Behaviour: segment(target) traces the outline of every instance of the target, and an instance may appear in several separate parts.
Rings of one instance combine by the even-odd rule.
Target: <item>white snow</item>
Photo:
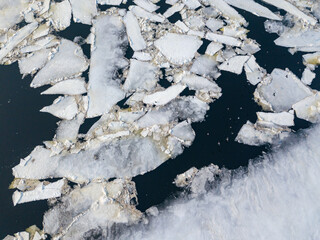
[[[63,119],[70,120],[74,118],[78,112],[78,106],[76,101],[74,97],[70,96],[66,96],[68,97],[59,97],[56,99],[54,101],[52,105],[45,107],[40,110],[42,112],[46,112],[51,114],[59,118]]]
[[[124,25],[119,17],[115,16],[104,15],[102,14],[95,19],[93,25],[95,33],[95,43],[91,50],[91,59],[89,75],[88,93],[89,103],[89,107],[87,115],[90,118],[102,115],[107,112],[118,102],[123,99],[125,95],[123,90],[120,88],[120,84],[115,80],[113,75],[117,69],[125,67],[127,63],[124,59],[124,48],[127,43],[127,38],[122,36],[125,29]]]
[[[18,23],[23,19],[21,13],[29,7],[29,1],[23,0],[11,0],[9,1],[4,0],[0,1],[0,30],[4,31]]]
[[[186,87],[185,85],[177,84],[175,85],[173,85],[162,91],[159,91],[149,95],[145,96],[143,100],[144,103],[147,104],[159,106],[160,105],[164,105],[166,104],[177,97]]]
[[[84,122],[85,114],[81,113],[78,114],[78,115],[71,120],[61,120],[63,121],[59,122],[58,127],[56,133],[56,140],[62,142],[68,141],[72,142],[76,142],[80,126]]]
[[[167,33],[166,35],[155,41],[154,45],[158,48],[161,53],[171,62],[175,64],[180,65],[189,62],[193,59],[198,48],[202,45],[202,41],[198,37],[194,36],[177,34],[173,33]]]
[[[42,182],[33,190],[22,192],[17,190],[14,192],[12,198],[14,206],[15,205],[24,203],[29,202],[41,200],[52,198],[60,197],[62,193],[62,189],[66,183],[67,182],[63,179],[57,181],[46,185]]]
[[[128,11],[124,18],[123,17],[124,24],[125,24],[128,37],[131,48],[135,51],[140,51],[146,48],[146,43],[143,38],[141,34],[141,33],[138,21],[132,12]]]

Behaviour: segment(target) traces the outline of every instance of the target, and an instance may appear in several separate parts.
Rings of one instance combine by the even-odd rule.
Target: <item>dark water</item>
[[[262,110],[253,100],[254,87],[248,84],[244,74],[239,76],[224,72],[217,82],[222,89],[223,94],[221,98],[210,105],[210,109],[204,122],[192,124],[196,134],[196,138],[192,146],[184,151],[182,155],[161,165],[158,169],[144,175],[133,178],[137,185],[139,202],[138,209],[144,210],[151,206],[162,203],[166,199],[173,196],[177,191],[172,182],[176,175],[185,171],[194,166],[200,168],[211,163],[230,169],[247,166],[249,159],[253,159],[269,149],[265,147],[252,147],[237,143],[234,140],[242,125],[248,120],[256,122],[256,112]],[[50,140],[54,135],[58,119],[48,114],[38,112],[42,107],[51,104],[56,96],[41,96],[40,92],[44,89],[30,89],[31,76],[22,79],[16,63],[9,66],[0,66],[0,80],[1,84],[0,93],[0,169],[1,176],[0,187],[0,238],[12,233],[23,230],[31,225],[35,224],[41,227],[43,214],[47,209],[47,201],[41,201],[23,204],[14,207],[11,200],[12,190],[8,190],[8,186],[13,179],[11,172],[11,168],[20,162],[20,158],[27,156],[35,146],[40,144],[45,140]],[[261,45],[261,51],[256,54],[257,62],[270,73],[275,68],[288,68],[300,78],[304,67],[301,62],[302,58],[300,54],[291,55],[285,48],[275,46],[273,42],[277,35],[265,33],[263,25],[265,19],[256,17],[249,13],[239,10],[242,15],[250,22],[248,36],[258,41]],[[58,35],[73,40],[75,36],[87,37],[91,27],[73,23],[71,27]],[[300,120],[296,120],[295,130],[310,126],[307,122]],[[82,126],[81,131],[85,132],[97,119],[90,119]],[[83,49],[88,58],[90,53],[88,45],[82,45]],[[315,80],[312,87],[320,90],[320,82]],[[173,22],[180,18],[176,15],[169,20]],[[168,6],[164,5],[158,12],[163,12]]]

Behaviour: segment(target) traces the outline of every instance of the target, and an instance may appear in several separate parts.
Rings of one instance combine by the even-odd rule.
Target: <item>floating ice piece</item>
[[[224,1],[233,6],[250,12],[258,16],[280,21],[282,19],[267,8],[259,4],[252,0],[245,0],[247,1],[239,0],[224,0]]]
[[[58,45],[59,43],[60,45],[60,40],[56,38],[56,37],[52,35],[48,35],[47,37],[41,38],[38,40],[34,42],[30,45],[23,47],[20,49],[21,53],[29,53],[41,50],[46,48],[50,48]]]
[[[91,61],[89,75],[88,93],[89,101],[89,107],[87,115],[90,118],[102,115],[110,110],[114,105],[125,97],[124,91],[120,88],[120,84],[114,79],[114,74],[117,70],[117,69],[125,67],[127,63],[124,59],[125,51],[124,53],[124,48],[127,44],[127,38],[123,33],[125,29],[124,25],[121,21],[120,17],[101,14],[93,22],[93,26],[95,33],[95,44],[91,49]]]
[[[243,68],[244,64],[248,61],[249,57],[250,56],[236,56],[227,60],[217,67],[221,70],[228,71],[234,73],[238,75],[242,73]]]
[[[235,140],[237,142],[253,146],[260,146],[266,144],[273,144],[277,142],[278,141],[280,141],[289,136],[289,132],[284,132],[282,131],[286,129],[279,128],[275,125],[270,127],[260,126],[256,123],[257,124],[253,124],[249,121],[246,121],[248,122],[244,125],[243,125],[238,134]]]
[[[210,91],[218,93],[221,93],[221,88],[214,82],[207,79],[206,78],[191,74],[187,74],[185,75],[179,76],[177,77],[178,81],[180,80],[180,82],[187,85],[190,90],[197,90]]]
[[[134,52],[133,56],[131,57],[141,61],[148,61],[152,60],[152,58],[150,54],[149,53],[141,52]]]
[[[320,65],[320,52],[314,52],[316,53],[307,54],[303,55],[304,62],[307,64],[318,65]]]
[[[32,39],[37,39],[48,35],[50,30],[50,23],[48,22],[46,23],[45,23],[41,25],[39,25],[39,27],[34,31],[32,35]]]
[[[253,85],[255,85],[262,81],[265,75],[266,75],[266,71],[260,67],[256,61],[255,57],[252,55],[249,59],[244,65],[244,69],[245,69],[247,80]]]
[[[127,78],[122,88],[126,91],[132,91],[142,89],[148,90],[149,91],[153,89],[156,85],[158,79],[157,79],[155,75],[156,71],[157,68],[152,64],[148,62],[144,62],[133,59],[131,59],[130,63],[130,67]]]
[[[197,8],[201,6],[200,2],[197,0],[185,0],[181,1],[190,9],[192,9],[192,10]]]
[[[16,178],[37,179],[44,179],[52,177],[57,178],[64,177],[75,182],[81,183],[91,181],[95,179],[107,179],[115,177],[120,178],[133,177],[150,171],[154,169],[164,162],[168,157],[159,150],[155,144],[150,138],[133,137],[129,137],[125,139],[116,139],[112,141],[102,142],[92,142],[88,147],[77,153],[67,153],[51,156],[51,151],[40,146],[36,147],[27,159],[33,159],[32,161],[22,160],[20,164],[13,168],[13,173]]]
[[[62,120],[58,125],[58,127],[56,133],[56,140],[62,142],[68,141],[73,142],[75,142],[77,139],[78,133],[81,125],[84,121],[85,115],[84,113],[79,113],[78,115],[71,120]]]
[[[164,105],[176,98],[186,87],[185,85],[177,84],[175,85],[173,85],[162,91],[159,91],[152,94],[146,96],[143,100],[144,103],[147,104],[159,106]]]
[[[36,70],[40,69],[41,68],[46,64],[49,59],[49,56],[51,52],[51,49],[44,49],[36,52],[31,56],[26,57],[19,60],[19,69],[21,74],[29,74]]]
[[[172,33],[167,33],[166,35],[155,41],[154,45],[158,48],[163,55],[171,62],[175,64],[181,65],[185,63],[189,62],[194,58],[195,54],[198,49],[202,44],[202,42],[198,37],[189,35],[184,35]]]
[[[78,22],[91,25],[92,21],[92,18],[97,15],[97,11],[96,0],[70,0],[70,1],[72,8],[73,18],[74,22]]]
[[[166,18],[168,18],[173,15],[173,14],[182,10],[184,6],[184,4],[178,3],[175,4],[171,7],[169,9],[168,8],[164,14],[163,12],[163,16]]]
[[[211,41],[217,42],[231,46],[237,46],[237,47],[241,46],[241,41],[233,37],[221,35],[222,34],[217,34],[210,32],[208,32],[205,37],[207,39]]]
[[[71,6],[68,0],[65,0],[61,2],[52,2],[50,8],[49,14],[51,14],[50,18],[55,29],[60,31],[65,29],[70,26],[71,20]]]
[[[134,51],[138,51],[142,50],[146,48],[146,43],[143,38],[141,34],[141,33],[138,21],[134,15],[132,14],[129,10],[123,19],[126,29],[128,36],[129,42],[131,47]]]
[[[205,54],[212,56],[214,56],[217,52],[223,48],[223,45],[220,43],[211,42],[208,46],[206,50]]]
[[[77,187],[69,194],[63,197],[60,202],[51,209],[45,213],[43,223],[44,231],[60,239],[84,239],[89,233],[95,229],[104,228],[107,232],[111,231],[112,225],[116,223],[131,224],[135,223],[142,217],[142,213],[135,208],[134,202],[136,202],[137,195],[134,183],[127,180],[117,179],[111,182],[90,183],[82,188]],[[107,235],[111,236],[108,232]]]
[[[312,82],[316,76],[317,75],[308,68],[305,68],[304,72],[303,72],[301,81],[305,84],[307,85],[311,85]]]
[[[243,24],[246,23],[245,19],[233,8],[227,4],[224,0],[208,0],[209,4],[217,8],[222,14],[224,16],[227,18],[238,21],[238,22]]]
[[[27,9],[30,3],[29,1],[23,0],[12,0],[8,1],[1,1],[0,4],[0,31],[4,31],[12,27],[23,19],[22,16],[21,12],[22,12]]]
[[[297,117],[308,121],[314,123],[316,123],[320,121],[320,96],[319,91],[311,96],[308,97],[293,105],[293,109],[295,110]]]
[[[122,0],[97,0],[97,3],[103,5],[110,5],[119,6],[122,2]]]
[[[191,182],[192,181],[199,170],[197,168],[193,167],[192,168],[185,172],[176,176],[175,181],[174,179],[174,184],[178,187],[187,187]]]
[[[184,121],[177,124],[173,129],[172,127],[171,134],[174,136],[184,141],[186,141],[193,142],[193,141],[195,138],[195,133],[191,126],[191,124],[186,121]],[[190,145],[189,143],[188,145]]]
[[[62,193],[62,191],[66,183],[65,179],[62,179],[50,184],[44,185],[42,181],[39,185],[33,190],[23,192],[16,190],[13,194],[12,198],[14,206],[18,204],[35,201],[47,199],[52,198],[60,197]]]
[[[60,82],[51,87],[45,91],[40,94],[53,94],[72,95],[80,95],[86,93],[86,84],[83,78],[74,78],[76,79],[71,79]]]
[[[137,5],[146,10],[150,12],[154,12],[155,11],[160,7],[156,5],[149,0],[134,0],[133,2]]]
[[[149,20],[153,22],[158,22],[162,23],[165,19],[166,18],[159,14],[154,14],[149,12],[138,6],[130,6],[129,9],[136,17],[139,17],[144,19]]]
[[[257,116],[259,121],[271,122],[280,126],[294,126],[294,115],[292,110],[288,112],[275,113],[257,112]]]
[[[315,30],[309,29],[311,30],[293,31],[295,32],[289,31],[284,33],[278,38],[274,41],[276,45],[282,46],[285,47],[296,48],[298,49],[302,47],[319,47],[320,45],[320,31],[317,29],[313,29]]]
[[[218,64],[214,57],[207,56],[205,55],[201,55],[203,56],[199,56],[194,62],[190,70],[193,73],[204,76],[204,77],[208,77],[216,79],[220,76],[220,74],[217,68],[217,64]]]
[[[274,69],[271,75],[272,79],[270,83],[261,83],[256,90],[259,94],[260,97],[266,101],[271,104],[272,108],[275,112],[288,111],[292,106],[294,104],[311,95],[312,95],[311,90],[302,83],[292,72],[279,69]]]
[[[195,97],[181,97],[176,99],[175,99],[170,102],[166,105],[159,109],[152,110],[150,111],[138,120],[137,125],[142,128],[149,127],[155,125],[168,124],[168,123],[179,119],[183,121],[188,119],[194,122],[203,121],[205,116],[206,112],[209,108],[208,104],[202,101]]]
[[[74,97],[70,96],[66,96],[68,97],[59,97],[54,101],[52,105],[45,107],[40,110],[42,112],[47,112],[59,118],[69,120],[73,119],[76,115],[78,111],[78,108],[77,103]]]
[[[68,78],[78,75],[84,71],[88,68],[88,64],[86,59],[83,53],[81,48],[76,44],[71,41],[62,38],[58,51],[54,56],[37,74],[34,78],[31,84],[31,87],[39,87],[45,85],[54,83],[62,80]]]
[[[0,61],[12,50],[21,42],[26,38],[38,27],[38,23],[36,22],[32,23],[31,23],[18,30],[13,36],[9,38],[7,42],[4,46],[4,47],[0,49]]]
[[[206,21],[206,26],[213,32],[214,32],[221,28],[225,25],[223,21],[217,19],[211,18]]]
[[[313,25],[317,24],[317,20],[307,15],[301,11],[296,7],[287,1],[285,0],[262,0],[265,2],[278,8],[282,9],[295,16]]]
[[[183,22],[179,20],[176,22],[175,21],[175,25],[180,28],[183,32],[188,32],[189,31],[189,27]]]

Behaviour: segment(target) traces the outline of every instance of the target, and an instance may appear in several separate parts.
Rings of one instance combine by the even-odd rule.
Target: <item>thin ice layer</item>
[[[293,105],[293,109],[294,109],[297,116],[297,117],[313,123],[319,122],[320,120],[320,96],[319,91],[311,96],[308,97]]]
[[[110,110],[114,105],[125,97],[125,93],[120,87],[119,81],[114,78],[114,73],[120,68],[122,68],[128,64],[124,59],[125,51],[124,53],[124,48],[127,44],[127,39],[124,33],[125,29],[120,17],[100,14],[93,22],[95,37],[95,42],[91,49],[91,61],[89,75],[88,93],[89,105],[87,116],[90,118],[102,115]]]
[[[73,78],[75,79],[71,79],[60,82],[57,83],[48,89],[41,93],[42,94],[46,94],[46,95],[50,94],[54,94],[73,95],[80,95],[86,93],[86,84],[84,79],[82,78]]]
[[[72,154],[70,153],[63,153],[59,155],[51,156],[51,151],[40,146],[36,147],[33,152],[18,165],[13,168],[13,173],[16,178],[39,179],[44,179],[52,177],[57,178],[64,177],[76,182],[86,182],[95,179],[101,179],[133,177],[137,175],[146,173],[154,169],[164,162],[167,158],[157,147],[150,138],[131,137],[129,138],[117,139],[107,142],[93,142],[80,152]]]
[[[81,48],[75,43],[66,39],[62,39],[59,47],[57,51],[58,51],[54,56],[37,74],[34,78],[31,84],[31,87],[39,87],[45,85],[54,83],[74,76],[79,75],[88,68],[88,64],[86,59]]]
[[[123,17],[124,24],[125,24],[128,37],[131,48],[135,51],[139,51],[145,49],[146,47],[146,43],[142,37],[140,27],[137,19],[131,11],[128,11],[124,18]]]
[[[196,36],[184,35],[172,33],[167,33],[166,35],[155,41],[155,45],[166,58],[171,62],[175,64],[181,65],[191,61],[194,57],[196,52],[201,45],[202,45],[202,41],[197,37]]]
[[[51,114],[59,118],[69,120],[73,119],[76,115],[78,111],[78,106],[76,101],[74,97],[72,96],[68,96],[66,97],[59,97],[54,101],[52,105],[48,106],[45,107],[40,110],[42,112],[46,112]]]
[[[238,75],[242,73],[243,68],[244,64],[248,61],[249,57],[250,56],[236,56],[229,59],[224,62],[219,66],[217,67],[221,70],[222,70],[234,73]]]
[[[36,70],[40,69],[41,68],[46,64],[49,59],[49,56],[51,52],[51,49],[44,49],[36,52],[31,56],[26,57],[19,60],[19,69],[21,74],[29,74]]]

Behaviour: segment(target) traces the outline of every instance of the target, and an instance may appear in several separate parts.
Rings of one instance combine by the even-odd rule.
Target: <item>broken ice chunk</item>
[[[247,1],[239,0],[224,0],[224,1],[233,6],[237,8],[244,9],[242,10],[248,11],[258,16],[280,21],[282,19],[267,8],[259,4],[252,0],[245,0]]]
[[[282,9],[295,16],[313,25],[317,24],[317,20],[307,15],[301,11],[296,7],[287,1],[285,0],[263,0],[263,1],[276,7]]]
[[[233,20],[235,20],[242,24],[246,23],[245,19],[233,8],[227,4],[224,0],[208,0],[209,4],[217,8],[222,14],[224,16]]]
[[[171,62],[175,64],[181,65],[185,63],[189,62],[194,58],[195,54],[198,49],[202,44],[202,42],[198,37],[189,35],[184,35],[172,33],[167,33],[166,35],[155,41],[155,45],[166,58]]]
[[[219,96],[221,92],[221,88],[214,82],[207,79],[206,78],[191,74],[186,74],[188,75],[183,75],[176,78],[180,79],[181,77],[181,83],[186,84],[190,90],[196,90],[211,91],[217,93],[218,93]]]
[[[252,55],[249,59],[244,65],[244,67],[246,74],[247,80],[253,85],[255,85],[262,81],[262,80],[266,74],[266,71],[260,67],[256,61],[255,57]]]
[[[195,9],[201,6],[201,5],[198,0],[183,0],[182,2],[190,9]]]
[[[276,45],[287,47],[297,48],[304,47],[311,47],[320,46],[320,31],[317,29],[306,29],[308,30],[293,31],[295,32],[289,31],[284,33],[278,38],[274,41]]]
[[[36,70],[37,70],[43,67],[49,59],[49,56],[51,52],[51,49],[44,49],[36,52],[31,56],[26,57],[19,60],[19,69],[21,74],[29,74]]]
[[[185,172],[181,174],[177,175],[174,181],[174,184],[178,187],[187,187],[191,182],[192,181],[199,170],[197,168],[193,167],[192,168]]]
[[[150,12],[153,12],[157,10],[160,7],[156,5],[149,0],[134,0],[133,2],[139,6]]]
[[[253,124],[249,121],[244,125],[243,125],[238,134],[235,140],[237,142],[253,146],[260,146],[266,144],[273,144],[289,136],[289,134],[288,130],[280,128],[276,125],[269,127],[261,126],[258,124]]]
[[[223,48],[223,45],[220,43],[211,42],[208,46],[206,50],[205,54],[212,56],[214,56],[217,52]]]
[[[176,22],[175,21],[175,25],[180,28],[183,32],[188,32],[189,30],[188,26],[185,26],[187,25],[183,22],[179,20]]]
[[[23,18],[21,13],[28,8],[30,3],[29,1],[21,0],[11,0],[9,1],[1,1],[0,4],[0,29],[1,31],[5,31],[21,21]]]
[[[314,123],[319,122],[320,120],[320,95],[318,91],[317,93],[302,100],[293,105],[293,109],[295,110],[297,117],[308,121]]]
[[[152,58],[150,54],[149,53],[141,52],[134,52],[133,56],[131,57],[141,61],[148,61],[152,60]]]
[[[114,105],[125,97],[125,93],[120,87],[119,82],[114,79],[114,73],[119,69],[124,67],[128,64],[124,59],[125,51],[124,49],[128,42],[125,34],[123,34],[125,30],[124,24],[122,22],[120,17],[101,14],[93,22],[93,26],[95,33],[95,43],[91,49],[91,61],[89,75],[88,93],[89,105],[87,116],[90,118],[99,116],[109,111]]]
[[[185,85],[177,84],[175,85],[173,85],[162,91],[159,91],[149,95],[148,94],[145,98],[144,96],[143,102],[146,104],[155,105],[159,106],[160,105],[164,105],[166,104],[178,96],[186,87]]]
[[[220,75],[220,74],[217,68],[217,64],[218,64],[214,57],[203,55],[201,56],[199,56],[194,62],[190,70],[193,73],[204,76],[205,77],[209,77],[215,79],[217,79]]]
[[[50,18],[55,29],[59,31],[63,30],[70,26],[71,20],[71,6],[68,0],[63,0],[65,1],[57,2],[52,2],[50,8],[49,14],[51,14]]]
[[[184,141],[186,141],[193,142],[193,141],[195,138],[195,133],[191,126],[191,124],[186,121],[184,121],[178,124],[171,130],[171,134],[176,137]],[[186,144],[189,145],[191,144]]]
[[[78,139],[77,138],[80,126],[84,121],[85,114],[83,113],[79,113],[74,119],[70,120],[62,120],[58,125],[58,127],[56,133],[56,140],[61,142],[68,141],[74,142]]]
[[[132,12],[128,11],[124,18],[123,18],[126,28],[130,45],[131,47],[134,51],[138,51],[142,50],[146,48],[146,43],[143,38],[141,34],[139,25],[138,21],[134,15],[133,16]]]
[[[168,159],[168,156],[162,153],[151,139],[147,137],[143,138],[139,137],[127,137],[104,142],[95,141],[91,143],[84,149],[77,153],[70,153],[68,152],[50,157],[52,151],[39,146],[35,148],[29,157],[33,161],[23,161],[13,169],[13,173],[16,178],[37,179],[44,179],[52,177],[57,178],[64,177],[76,182],[81,183],[91,181],[95,179],[107,179],[115,177],[120,178],[130,178],[151,171]]]
[[[280,126],[294,126],[294,115],[292,110],[288,112],[273,113],[259,112],[257,112],[257,114],[258,120],[261,121],[270,122],[276,124]]]
[[[153,89],[157,83],[157,79],[155,75],[156,71],[157,68],[155,66],[148,62],[144,62],[133,59],[131,59],[129,72],[126,80],[122,88],[126,91],[132,91],[140,89],[144,89],[149,91]]]
[[[217,42],[231,46],[237,46],[237,47],[241,46],[241,41],[233,37],[221,35],[222,34],[217,34],[210,32],[208,32],[205,37],[207,39],[211,41]]]
[[[86,93],[86,84],[83,78],[74,78],[76,79],[71,79],[67,80],[57,83],[45,91],[40,94],[54,94],[73,95],[80,95]]]
[[[228,71],[234,73],[238,75],[242,73],[243,68],[244,64],[248,61],[249,57],[250,56],[236,56],[227,60],[217,67],[221,70]]]
[[[304,62],[307,64],[318,65],[320,65],[320,52],[314,52],[316,53],[307,54],[303,55]]]
[[[97,15],[97,11],[96,0],[70,0],[72,7],[73,18],[74,22],[78,22],[91,25],[92,19],[93,17]]]
[[[18,190],[14,192],[12,198],[14,206],[15,205],[24,203],[29,202],[47,199],[52,198],[60,197],[62,193],[62,191],[66,184],[66,180],[62,179],[52,183],[50,183],[46,185],[42,182],[33,190],[23,192],[19,191]]]
[[[302,79],[301,80],[304,84],[308,85],[312,85],[311,84],[313,80],[316,76],[316,74],[312,72],[309,68],[306,68],[303,73],[302,75]]]
[[[206,26],[213,32],[214,32],[221,28],[225,25],[223,21],[217,19],[211,18],[208,21],[207,19]]]
[[[88,68],[88,64],[80,46],[79,46],[71,41],[62,38],[58,51],[54,56],[37,74],[34,78],[31,84],[31,87],[39,87],[47,84],[51,84],[76,75],[79,75]]]
[[[121,4],[122,2],[122,0],[97,0],[97,3],[103,5],[112,5],[117,6]]]
[[[274,69],[271,75],[272,79],[270,83],[261,83],[256,90],[259,94],[260,97],[266,101],[271,104],[272,108],[275,112],[288,111],[292,106],[294,104],[311,95],[312,95],[311,90],[302,83],[292,72],[279,69]]]
[[[163,13],[163,16],[166,18],[168,18],[173,15],[173,14],[182,10],[184,6],[184,4],[178,3],[175,4],[171,7],[167,9],[165,13]]]
[[[162,15],[158,14],[154,14],[149,12],[138,6],[130,6],[129,9],[135,16],[148,20],[155,22],[160,22],[160,23],[164,21],[165,19]]]
[[[74,97],[70,96],[66,96],[68,97],[59,97],[54,101],[52,105],[45,107],[40,110],[42,112],[47,112],[59,118],[63,119],[70,120],[74,118],[78,111],[78,106],[76,101]]]
[[[0,50],[0,61],[12,50],[21,42],[26,38],[38,27],[38,23],[36,22],[32,23],[31,23],[18,30],[13,36],[9,38],[6,44]]]

